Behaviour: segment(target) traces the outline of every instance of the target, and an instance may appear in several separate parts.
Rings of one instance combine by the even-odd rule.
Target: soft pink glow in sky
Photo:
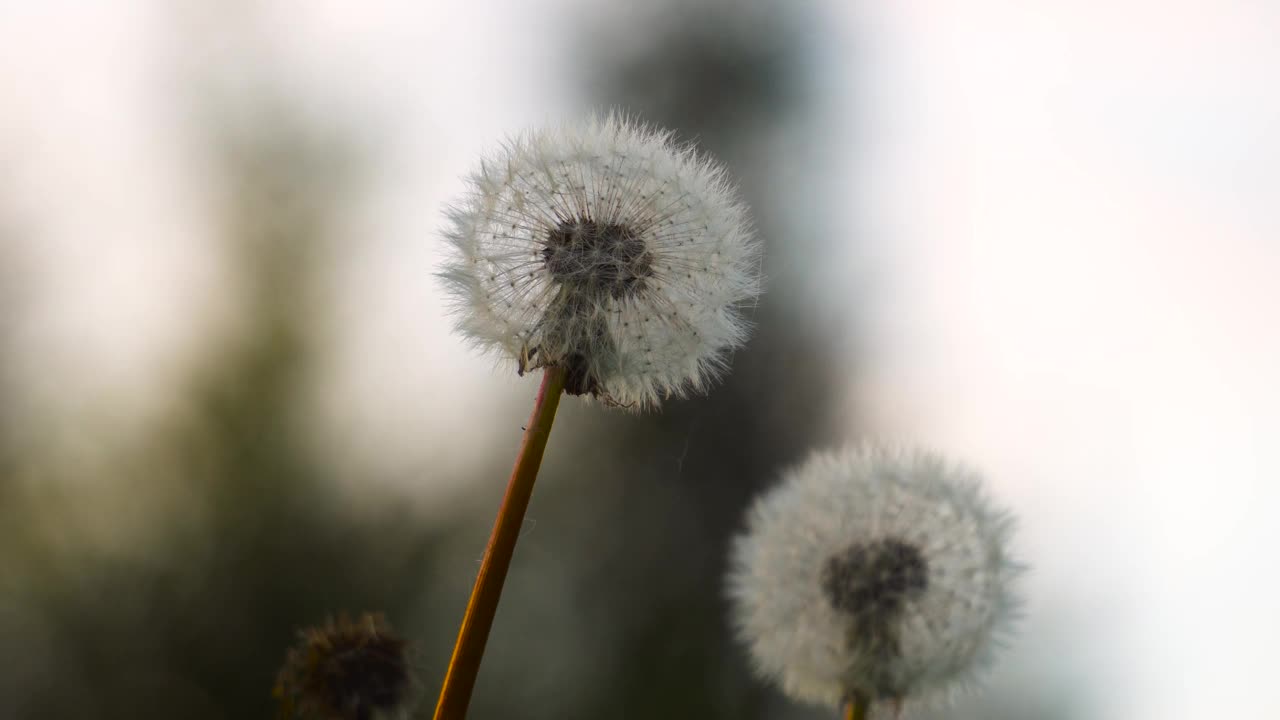
[[[866,407],[884,433],[925,439],[980,462],[1024,513],[1023,538],[1035,563],[1030,630],[1017,645],[1034,666],[1048,656],[1087,679],[1083,716],[1096,718],[1273,717],[1280,704],[1269,691],[1272,648],[1280,637],[1280,583],[1272,570],[1280,536],[1269,511],[1280,500],[1275,481],[1280,464],[1280,338],[1275,317],[1280,304],[1280,95],[1272,88],[1280,57],[1278,10],[1260,3],[987,3],[868,6],[862,21],[877,27],[878,98],[864,109],[877,164],[861,167],[863,184],[882,184],[868,213],[889,287],[866,312],[875,331],[867,344],[876,359],[851,402]],[[1090,627],[1054,649],[1036,631],[1036,614],[1088,607]]]

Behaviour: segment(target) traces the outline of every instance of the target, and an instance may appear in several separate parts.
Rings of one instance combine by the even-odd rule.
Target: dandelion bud
[[[299,644],[290,650],[279,674],[274,693],[281,703],[281,716],[321,720],[371,720],[406,715],[411,682],[406,641],[395,635],[382,616],[366,614],[354,621],[344,615],[323,625],[301,631]]]
[[[450,292],[458,329],[477,345],[516,362],[519,371],[555,365],[566,369],[566,393],[595,395],[620,406],[652,407],[662,398],[701,390],[726,367],[728,352],[744,343],[748,331],[739,309],[760,293],[759,254],[745,211],[718,165],[672,143],[671,136],[612,115],[576,125],[530,132],[511,141],[469,178],[470,195],[449,213],[450,259],[441,275]]]
[[[817,454],[784,475],[782,483],[758,499],[748,514],[746,531],[734,540],[728,583],[734,625],[761,676],[777,683],[796,700],[833,705],[859,700],[945,700],[987,665],[1001,637],[1010,631],[1017,605],[1010,585],[1020,570],[1007,553],[1013,523],[1010,515],[988,503],[976,476],[929,453],[861,447]]]

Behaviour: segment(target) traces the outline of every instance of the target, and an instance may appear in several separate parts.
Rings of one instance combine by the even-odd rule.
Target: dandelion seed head
[[[1022,568],[1010,559],[1007,548],[1013,526],[1011,515],[989,503],[975,474],[926,452],[864,446],[817,454],[785,473],[780,484],[760,497],[749,511],[745,531],[733,541],[728,588],[736,634],[748,648],[757,672],[798,700],[836,706],[855,696],[940,704],[976,680],[1012,628],[1019,605],[1011,585]]]
[[[281,701],[281,717],[315,718],[319,720],[369,720],[398,717],[407,712],[411,681],[407,653],[407,642],[394,633],[381,615],[366,613],[355,620],[345,615],[299,632],[299,644],[291,649],[279,674],[274,694]]]
[[[525,133],[506,144],[498,154],[483,161],[469,180],[469,195],[450,211],[446,236],[452,251],[441,275],[449,291],[458,329],[478,346],[516,362],[520,371],[549,365],[567,368],[566,392],[599,396],[615,404],[640,408],[654,407],[662,398],[703,391],[727,366],[727,354],[744,343],[749,329],[741,311],[760,294],[759,251],[746,212],[720,166],[673,142],[671,136],[613,114],[584,122]]]

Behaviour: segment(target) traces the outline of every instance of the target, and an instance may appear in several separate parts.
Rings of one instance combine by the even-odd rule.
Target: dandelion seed
[[[465,717],[504,583],[562,393],[595,396],[610,404],[641,409],[655,407],[662,399],[702,390],[727,367],[727,354],[746,340],[747,326],[740,309],[759,294],[759,251],[744,210],[720,167],[671,141],[671,134],[652,130],[614,114],[575,125],[532,132],[513,140],[470,177],[470,195],[449,213],[450,257],[440,275],[450,293],[458,329],[474,343],[514,362],[519,373],[543,367],[543,378],[460,628],[436,707],[435,720]]]
[[[726,368],[727,354],[744,342],[748,331],[740,309],[759,295],[759,251],[745,212],[719,165],[673,144],[670,136],[612,114],[577,125],[531,132],[512,141],[470,177],[470,196],[450,212],[447,238],[453,251],[442,276],[450,291],[459,330],[478,345],[516,362],[518,371],[559,365],[567,370],[566,393],[594,395],[621,406],[654,407],[662,398],[702,390]]]
[[[971,682],[989,662],[1002,637],[1010,632],[1017,604],[1010,585],[1021,568],[1009,558],[1007,547],[1013,524],[1011,516],[988,503],[974,474],[950,465],[937,455],[867,446],[817,454],[785,474],[780,485],[760,497],[749,512],[746,531],[733,542],[728,587],[736,633],[748,648],[757,671],[797,700],[832,705],[883,700],[940,703]]]
[[[381,615],[365,614],[353,621],[345,615],[301,632],[299,645],[290,650],[277,680],[275,695],[281,700],[281,717],[314,718],[318,720],[366,720],[395,717],[407,712],[410,681],[406,642],[394,634]]]

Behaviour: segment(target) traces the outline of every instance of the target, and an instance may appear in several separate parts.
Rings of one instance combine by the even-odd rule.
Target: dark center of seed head
[[[587,218],[576,218],[562,221],[549,231],[542,254],[545,264],[553,279],[582,298],[591,300],[618,299],[634,294],[643,288],[644,281],[653,275],[653,258],[640,234],[625,224],[603,223]]]
[[[874,621],[885,621],[898,612],[906,601],[919,596],[928,586],[928,567],[926,559],[918,547],[895,537],[855,544],[828,559],[824,567],[821,580],[823,592],[834,609],[855,617],[865,617]]]

